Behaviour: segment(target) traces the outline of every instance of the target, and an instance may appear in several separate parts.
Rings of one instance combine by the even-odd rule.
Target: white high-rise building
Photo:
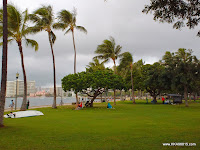
[[[16,81],[7,81],[6,92],[6,96],[9,97],[14,97],[16,94]]]
[[[16,83],[17,83],[17,95],[19,96],[23,96],[24,92],[24,81],[22,80],[17,80],[17,82],[16,81],[16,80],[14,81],[7,81],[7,85],[6,94],[7,97],[15,97],[16,95]],[[29,95],[31,93],[35,93],[36,91],[35,85],[35,81],[27,81],[27,95]]]

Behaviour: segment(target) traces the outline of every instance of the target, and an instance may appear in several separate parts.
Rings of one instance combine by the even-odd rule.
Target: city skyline
[[[46,87],[36,86],[36,82],[34,81],[27,81],[27,92],[28,96],[34,97],[37,96],[46,96],[46,94],[51,94],[52,96],[54,92],[54,88],[52,87]],[[22,80],[15,80],[11,81],[7,81],[7,84],[6,97],[16,97],[16,92],[17,94],[17,96],[23,96],[24,92],[24,81]],[[69,94],[67,93],[72,93],[74,92],[70,91],[65,92],[62,88],[61,86],[57,86],[56,88],[57,94],[57,96],[65,95],[66,96]],[[16,85],[17,83],[17,86]],[[17,91],[16,89],[17,88]]]

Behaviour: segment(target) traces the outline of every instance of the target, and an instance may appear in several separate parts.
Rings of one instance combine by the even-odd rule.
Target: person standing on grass
[[[162,99],[163,104],[164,104],[165,98],[163,96]]]
[[[11,111],[13,111],[14,103],[13,99],[12,101],[11,99],[10,104]]]
[[[146,104],[148,104],[148,98],[146,96]]]
[[[30,104],[29,99],[27,102],[27,109],[28,109]]]

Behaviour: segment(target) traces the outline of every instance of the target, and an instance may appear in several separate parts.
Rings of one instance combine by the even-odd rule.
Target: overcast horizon
[[[75,39],[77,50],[77,72],[84,71],[86,66],[90,62],[95,55],[94,52],[99,44],[102,44],[103,40],[108,39],[111,35],[116,40],[116,44],[122,46],[122,52],[128,51],[132,53],[134,61],[135,62],[141,59],[148,65],[160,60],[166,51],[175,52],[180,48],[193,49],[193,54],[200,58],[199,49],[200,38],[196,36],[196,35],[199,30],[198,28],[191,30],[185,27],[180,30],[173,29],[172,24],[155,22],[152,14],[144,14],[142,11],[145,5],[150,3],[150,0],[142,0],[138,1],[134,0],[126,0],[126,2],[119,0],[109,0],[105,3],[104,0],[63,0],[57,1],[45,0],[42,2],[39,0],[30,1],[32,0],[17,0],[17,2],[13,0],[8,0],[8,2],[13,4],[23,11],[28,7],[29,13],[43,5],[49,5],[53,6],[55,18],[60,10],[64,9],[72,11],[74,7],[77,9],[77,25],[85,26],[89,34],[85,34],[79,31],[75,31]],[[32,80],[36,81],[36,86],[47,87],[53,86],[53,69],[52,58],[47,33],[43,31],[37,34],[28,36],[28,38],[36,40],[39,45],[39,49],[36,53],[33,48],[27,47],[23,43],[24,61],[28,81]],[[74,56],[74,52],[71,33],[64,35],[64,31],[53,30],[57,37],[54,45],[54,49],[56,68],[56,81],[58,86],[61,86],[61,79],[65,76],[73,72]],[[21,66],[21,60],[17,44],[14,42],[8,45],[8,81],[12,81],[15,80],[17,71],[19,74],[19,79],[23,81],[23,76]],[[108,67],[112,67],[113,63],[110,62],[105,65]]]

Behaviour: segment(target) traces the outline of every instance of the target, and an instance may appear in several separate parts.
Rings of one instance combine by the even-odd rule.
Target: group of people
[[[168,97],[167,96],[165,100],[165,97],[162,97],[162,100],[163,104],[167,104],[171,102],[170,101]]]

